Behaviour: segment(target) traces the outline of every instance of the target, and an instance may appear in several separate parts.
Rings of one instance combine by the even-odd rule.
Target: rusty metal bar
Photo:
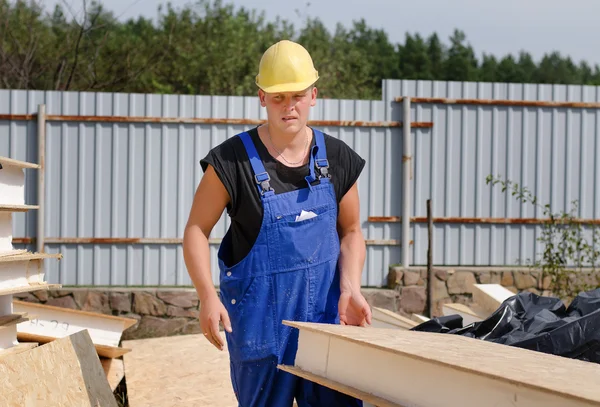
[[[575,108],[600,109],[600,103],[596,102],[562,102],[558,101],[510,100],[476,99],[433,98],[417,97],[411,97],[410,99],[413,103],[436,104],[488,105],[495,106],[535,107]],[[397,102],[401,102],[406,97],[399,97],[394,99]]]
[[[24,115],[18,114],[0,114],[0,120],[24,121],[30,120],[34,120],[37,116],[37,114],[28,114]]]
[[[134,123],[150,123],[173,124],[218,124],[241,125],[257,125],[265,123],[267,120],[259,119],[208,118],[161,117],[133,116],[76,116],[54,115],[47,115],[47,121],[64,121],[87,122]],[[402,122],[394,121],[352,121],[330,120],[312,120],[307,124],[314,126],[366,127],[402,127]],[[433,122],[419,122],[417,127],[426,128],[433,127]]]
[[[82,237],[45,237],[45,244],[108,244],[112,245],[121,244],[133,244],[156,245],[178,245],[183,243],[183,238],[104,238]],[[395,246],[400,245],[400,240],[365,240],[366,245],[371,246],[383,246],[390,245]],[[36,243],[36,239],[31,237],[15,237],[11,240],[13,244],[31,244]],[[210,244],[221,244],[222,238],[212,238],[208,240]],[[410,244],[414,243],[411,239]]]
[[[208,118],[161,117],[135,116],[90,116],[82,115],[78,116],[66,115],[46,115],[46,121],[83,122],[129,123],[149,123],[172,124],[215,124],[238,125],[259,125],[265,123],[267,120],[259,119]],[[403,123],[398,121],[354,121],[332,120],[312,120],[307,123],[312,126],[351,127],[403,127]],[[0,114],[0,120],[32,120],[36,118],[37,114],[24,115],[4,114]],[[421,128],[433,128],[433,122],[413,122],[410,127]]]
[[[437,217],[433,217],[433,223],[467,224],[545,224],[550,223],[550,219],[526,218],[483,218]],[[375,223],[401,223],[402,217],[395,216],[385,217],[374,216],[372,217],[368,217],[368,222]],[[600,219],[574,219],[573,222],[579,224],[600,225]],[[427,223],[427,217],[411,217],[411,223]],[[556,223],[560,223],[559,219]]]

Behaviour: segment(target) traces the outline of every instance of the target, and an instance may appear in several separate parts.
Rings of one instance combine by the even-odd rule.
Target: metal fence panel
[[[249,127],[249,125],[148,123],[80,121],[48,121],[46,129],[46,247],[48,252],[61,252],[65,257],[59,262],[47,262],[48,281],[68,285],[190,285],[180,243],[195,189],[202,175],[199,162],[213,147]],[[132,116],[247,119],[266,119],[266,115],[255,97],[190,96],[63,92],[0,91],[0,114],[36,114],[38,103],[45,103],[47,115],[88,116]],[[387,225],[371,225],[366,222],[368,216],[383,210],[399,199],[400,187],[393,181],[399,177],[400,163],[396,156],[399,140],[383,127],[323,126],[321,130],[346,142],[368,161],[359,182],[361,212],[366,240],[398,240]],[[37,129],[35,120],[0,120],[0,154],[37,162]],[[384,121],[383,101],[319,100],[310,117],[315,120]],[[369,245],[363,281],[364,285],[380,285],[385,280],[388,265],[399,260],[401,246],[378,242]],[[35,212],[16,214],[14,237],[18,238],[35,237]],[[36,175],[28,172],[27,202],[37,202]],[[230,223],[225,213],[215,226],[211,238],[223,238]],[[217,242],[210,249],[213,280],[218,285]],[[163,239],[157,243],[114,242],[115,238],[146,239]],[[87,238],[87,242],[73,241],[74,238]]]
[[[431,197],[434,217],[451,218],[455,221],[435,224],[434,264],[476,266],[521,264],[539,252],[540,225],[481,223],[482,218],[542,218],[541,211],[485,184],[487,174],[503,176],[531,189],[542,203],[550,203],[555,211],[569,209],[571,200],[579,200],[578,217],[596,220],[600,214],[600,167],[595,160],[600,154],[599,129],[600,109],[576,107],[516,106],[480,102],[465,104],[414,101],[411,105],[411,122],[433,122],[433,127],[419,127],[411,129],[411,215],[419,220],[411,223],[410,265],[426,265],[427,247],[426,200]],[[109,122],[75,119],[46,122],[46,247],[49,252],[63,252],[64,258],[59,262],[47,262],[48,281],[71,285],[191,285],[183,260],[180,241],[194,193],[202,175],[199,161],[213,147],[253,124],[135,122],[127,119]],[[403,202],[403,135],[401,127],[323,125],[320,129],[346,142],[368,162],[359,180],[363,231],[369,242],[362,284],[373,286],[384,285],[389,264],[400,263],[402,226],[400,221],[369,221],[370,217],[401,217]],[[0,90],[0,114],[35,115],[39,103],[45,103],[47,115],[90,116],[133,116],[262,120],[267,118],[256,97],[194,96]],[[383,83],[383,97],[381,101],[319,100],[311,116],[313,120],[376,122],[402,121],[402,104],[394,99],[401,97],[422,98],[493,99],[600,102],[600,87],[578,86],[390,80]],[[38,162],[36,118],[32,120],[0,120],[0,155]],[[36,236],[36,211],[15,214],[14,235],[20,247]],[[218,284],[217,259],[218,239],[223,237],[229,225],[228,217],[223,215],[213,229],[210,254],[214,283]],[[26,201],[37,203],[36,170],[27,170]]]
[[[522,204],[509,193],[502,193],[500,188],[486,185],[486,177],[491,174],[514,181],[530,189],[543,204],[550,203],[554,212],[570,209],[572,200],[579,200],[578,218],[597,219],[600,209],[599,167],[596,158],[600,152],[598,137],[600,112],[598,108],[534,106],[512,106],[476,103],[471,104],[417,103],[411,105],[412,120],[434,122],[433,128],[414,136],[413,151],[412,215],[416,217],[426,217],[426,199],[432,198],[433,217],[487,218],[543,218],[542,210],[530,204]],[[534,258],[542,249],[537,239],[540,235],[540,226],[517,224],[462,224],[442,223],[435,225],[434,263],[448,265],[514,265]],[[400,97],[468,99],[499,99],[568,102],[600,102],[600,88],[588,86],[449,82],[429,81],[394,81],[385,81],[385,101]],[[427,223],[413,223],[411,227],[414,243],[411,254],[412,264],[427,264]],[[392,215],[400,215],[402,206],[399,202],[393,209]],[[400,117],[398,111],[392,120]]]

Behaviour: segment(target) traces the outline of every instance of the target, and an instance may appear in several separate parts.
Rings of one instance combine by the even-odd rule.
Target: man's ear
[[[265,92],[261,89],[258,90],[258,95],[260,102],[261,106],[264,107],[266,106],[266,96]]]
[[[313,86],[311,90],[311,106],[315,106],[316,105],[316,101],[318,93],[317,87],[315,86]]]

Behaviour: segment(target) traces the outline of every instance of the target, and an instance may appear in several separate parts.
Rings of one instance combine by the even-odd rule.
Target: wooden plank
[[[26,212],[32,210],[36,210],[40,209],[38,205],[16,204],[4,204],[0,203],[0,211],[7,212]]]
[[[63,257],[61,253],[45,253],[27,252],[25,253],[20,253],[12,255],[8,255],[0,257],[0,263],[13,262],[20,262],[37,260],[52,259],[59,259],[59,261]]]
[[[390,402],[387,400],[346,385],[330,380],[295,367],[280,365],[279,369],[327,387],[359,399],[378,407],[404,407],[398,404]]]
[[[238,405],[232,388],[229,367],[229,358],[227,350],[219,351],[201,335],[181,335],[168,337],[122,341],[123,345],[133,350],[123,357],[124,361],[129,407],[155,406],[166,407],[208,406],[215,407],[237,407]]]
[[[124,364],[122,359],[111,358],[107,358],[101,357],[100,360],[111,389],[113,393],[123,379],[125,374],[124,371]]]
[[[372,307],[372,322],[371,326],[375,328],[409,329],[413,327],[418,325],[418,323],[396,313],[386,309],[377,307]]]
[[[426,322],[430,320],[431,319],[427,317],[419,314],[412,314],[411,316],[412,320],[420,324],[424,322]]]
[[[29,320],[26,313],[16,313],[12,314],[4,315],[0,316],[0,327],[14,325]]]
[[[0,296],[5,295],[22,293],[35,291],[40,290],[50,290],[63,288],[61,284],[34,283],[31,284],[3,289],[0,289]]]
[[[485,312],[490,314],[496,311],[505,300],[515,295],[514,293],[503,286],[499,284],[473,284],[473,301]]]
[[[452,315],[460,315],[463,320],[463,326],[467,325],[484,320],[489,316],[489,313],[483,311],[477,304],[473,304],[470,306],[458,303],[448,303],[442,305],[442,311],[443,315],[447,316]]]
[[[0,156],[0,163],[3,167],[7,167],[12,166],[12,167],[32,169],[38,169],[42,167],[39,164],[35,163],[18,160],[3,156]]]
[[[36,318],[27,323],[23,323],[18,326],[18,332],[57,338],[67,336],[83,329],[87,329],[95,345],[105,345],[111,348],[118,347],[124,331],[136,323],[136,319],[98,313],[36,303],[14,300],[13,305],[15,311],[36,314]],[[110,354],[116,354],[112,350]]]
[[[457,335],[348,326],[284,321],[283,323],[301,330],[295,367],[313,374],[400,405],[439,406],[470,406],[477,407],[513,405],[521,407],[579,407],[600,406],[600,365]]]
[[[70,336],[58,339],[48,344],[36,347],[28,351],[6,356],[0,359],[0,405],[8,407],[35,406],[41,405],[50,406],[84,406],[95,407],[100,406],[117,407],[116,400],[110,387],[99,359],[94,349],[89,334],[84,330]]]
[[[4,256],[13,256],[17,254],[22,254],[28,252],[25,250],[19,250],[13,249],[9,251],[0,252],[0,258]]]

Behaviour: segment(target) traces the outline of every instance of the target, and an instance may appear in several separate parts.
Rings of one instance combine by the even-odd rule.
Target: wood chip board
[[[229,356],[226,348],[220,352],[201,335],[181,335],[168,337],[122,341],[122,346],[133,350],[123,356],[129,406],[134,407],[158,406],[165,407],[207,406],[216,407],[238,407],[231,383],[229,367]]]
[[[58,339],[48,344],[0,358],[0,405],[4,407],[45,406],[117,407],[116,401],[90,337],[87,331],[81,331],[68,337]]]
[[[378,398],[373,400],[374,405],[494,407],[503,406],[534,407],[577,407],[600,406],[600,365],[456,335],[324,324],[301,323],[284,321],[284,324],[300,329],[299,348],[294,366],[279,366],[284,370],[300,375],[311,375],[313,379],[340,391]]]

